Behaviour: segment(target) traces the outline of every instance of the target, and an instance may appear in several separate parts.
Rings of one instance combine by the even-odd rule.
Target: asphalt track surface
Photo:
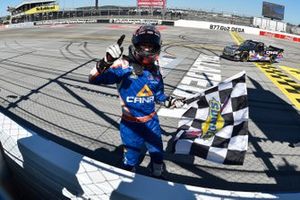
[[[17,122],[45,137],[80,153],[115,166],[119,166],[122,158],[122,147],[118,129],[120,120],[121,110],[115,86],[96,86],[88,84],[88,75],[90,70],[94,65],[94,59],[103,57],[107,46],[116,42],[121,34],[125,34],[124,48],[129,47],[131,35],[138,25],[121,25],[96,24],[90,25],[45,26],[31,29],[0,30],[0,110]],[[170,153],[172,139],[175,135],[178,119],[166,117],[159,117],[164,134],[163,137],[165,153],[166,172],[165,176],[167,180],[193,185],[213,188],[246,191],[272,191],[291,192],[300,190],[300,147],[293,148],[289,145],[300,141],[300,116],[299,110],[253,62],[240,63],[220,58],[220,67],[222,80],[244,70],[246,71],[249,100],[249,145],[245,161],[243,166],[224,166],[190,156],[174,155]],[[228,32],[161,26],[160,28],[163,38],[162,56],[175,58],[179,61],[170,69],[165,78],[165,93],[171,94],[195,61],[200,55],[219,56],[224,46],[228,44],[233,44],[234,40]],[[298,43],[256,36],[240,34],[244,39],[256,39],[285,49],[284,61],[271,65],[281,70],[280,66],[287,66],[296,70],[300,70],[300,47]],[[141,164],[137,169],[137,173],[148,175],[149,156],[147,152]],[[300,80],[285,71],[282,72],[299,84]],[[300,96],[300,89],[296,87],[296,95]]]

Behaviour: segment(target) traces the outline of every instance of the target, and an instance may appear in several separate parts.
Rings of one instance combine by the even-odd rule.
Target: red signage
[[[137,3],[138,7],[150,7],[161,8],[165,8],[166,6],[166,0],[137,0]]]
[[[267,36],[269,37],[282,39],[296,42],[300,42],[300,37],[287,35],[285,34],[274,33],[265,31],[260,31],[260,35],[263,36]]]

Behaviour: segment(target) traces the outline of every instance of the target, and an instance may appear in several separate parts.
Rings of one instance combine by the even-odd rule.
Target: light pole
[[[98,5],[99,1],[97,0],[95,0],[95,9],[98,9]]]
[[[12,23],[13,13],[15,10],[15,8],[11,7],[8,6],[7,8],[7,12],[11,13],[10,14],[9,23],[10,25]]]

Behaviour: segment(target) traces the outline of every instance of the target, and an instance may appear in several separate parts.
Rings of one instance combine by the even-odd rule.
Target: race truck
[[[244,42],[239,45],[236,45],[226,46],[223,51],[222,57],[238,61],[246,62],[249,61],[267,61],[271,63],[277,62],[283,58],[283,49],[272,46],[266,46],[264,43],[251,40],[245,40]]]

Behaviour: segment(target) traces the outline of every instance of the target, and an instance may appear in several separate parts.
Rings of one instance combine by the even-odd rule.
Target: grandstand
[[[252,24],[252,17],[243,17],[232,15],[226,15],[226,16],[222,13],[214,13],[202,11],[190,10],[167,9],[163,11],[157,8],[155,9],[139,8],[135,6],[133,7],[107,6],[98,6],[98,2],[96,2],[95,6],[84,7],[73,9],[61,10],[56,0],[27,0],[15,7],[8,7],[7,11],[11,13],[10,23],[32,22],[44,20],[54,20],[75,18],[95,18],[99,17],[103,18],[112,17],[121,17],[132,18],[141,17],[145,18],[166,19],[172,20],[183,19],[199,20],[220,22],[233,23],[241,25],[248,25]]]
[[[59,10],[59,7],[55,0],[26,0],[20,4],[15,7],[8,7],[7,11],[11,13],[11,23],[17,23],[33,21],[37,21],[49,18],[50,14]]]
[[[106,18],[136,18],[155,19],[176,20],[180,19],[206,21],[230,24],[249,26],[254,26],[254,17],[236,15],[227,13],[198,10],[190,10],[167,8],[163,10],[158,8],[153,9],[145,8],[140,8],[136,6],[124,7],[111,5],[105,6],[98,6],[99,1],[95,1],[95,5],[93,6],[82,7],[70,9],[60,9],[58,1],[52,0],[26,0],[16,7],[8,7],[7,11],[11,13],[10,19],[10,23],[34,22],[46,20],[58,20],[56,21],[67,19],[75,20],[86,19],[92,19],[94,20]],[[290,33],[299,34],[299,28],[291,24],[287,24],[286,32]],[[0,22],[4,23],[6,18],[2,18]]]

